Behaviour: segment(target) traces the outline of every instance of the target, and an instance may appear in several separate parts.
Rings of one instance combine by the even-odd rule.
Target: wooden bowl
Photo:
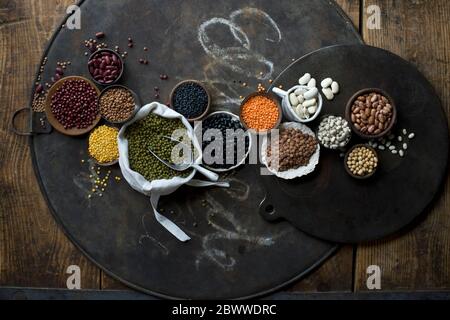
[[[61,123],[55,118],[51,109],[51,104],[53,96],[56,92],[66,81],[73,80],[82,80],[88,83],[92,87],[96,90],[98,96],[100,95],[100,91],[94,83],[87,79],[83,77],[77,76],[70,76],[61,79],[52,86],[49,91],[46,99],[45,106],[45,111],[47,119],[54,129],[61,133],[65,135],[72,136],[78,136],[83,135],[91,131],[98,123],[101,119],[100,109],[96,118],[90,126],[86,128],[82,129],[72,128],[74,129],[65,129]]]
[[[107,118],[102,114],[101,115],[103,119],[109,123],[117,125],[120,125],[126,123],[135,117],[136,113],[138,112],[141,107],[141,103],[138,95],[132,90],[125,86],[121,85],[113,85],[105,88],[101,93],[98,100],[99,102],[99,109],[100,107],[100,102],[102,97],[107,91],[111,89],[118,88],[124,89],[130,92],[133,97],[135,104],[135,109],[127,119],[123,121],[117,122],[112,121]],[[101,114],[101,110],[100,108],[100,112]]]
[[[389,94],[385,91],[381,89],[375,88],[367,88],[359,91],[352,96],[347,104],[345,112],[345,116],[350,125],[350,126],[355,133],[362,138],[368,140],[381,138],[388,134],[391,131],[397,120],[397,110],[395,102]],[[387,98],[393,109],[393,113],[391,122],[387,128],[382,132],[380,134],[376,135],[365,134],[361,132],[356,128],[351,120],[352,106],[356,99],[360,96],[372,92],[374,92],[382,95]]]
[[[265,134],[271,130],[278,128],[280,125],[282,120],[283,114],[281,106],[276,96],[271,93],[263,92],[255,92],[246,97],[242,102],[240,106],[240,113],[239,115],[241,122],[245,129],[257,135]],[[279,116],[276,123],[274,127],[268,130],[264,130],[258,131],[252,128],[249,128],[242,117],[242,111],[244,106],[248,101],[254,97],[258,97],[256,96],[262,96],[267,98],[273,101],[277,107]]]
[[[93,82],[100,86],[110,86],[115,84],[120,80],[123,75],[125,66],[122,58],[121,55],[114,51],[110,49],[100,49],[91,54],[91,55],[88,60],[87,65],[87,70],[89,74],[92,78]],[[91,74],[88,63],[97,55],[102,52],[109,52],[113,54],[117,57],[121,64],[121,69],[119,74],[115,80],[111,83],[105,84],[107,83],[100,82],[96,80],[95,79],[93,74]]]
[[[359,180],[363,180],[368,179],[374,175],[378,169],[379,163],[378,164],[378,165],[373,172],[367,175],[363,176],[356,175],[352,173],[347,164],[348,159],[351,153],[357,148],[364,147],[372,151],[376,156],[379,161],[379,157],[377,152],[374,148],[364,144],[358,144],[354,146],[346,153],[344,165],[347,173],[352,177]]]
[[[193,122],[202,120],[205,116],[209,113],[211,105],[211,96],[204,84],[196,80],[185,80],[180,82],[175,86],[171,92],[169,99],[170,103],[169,107],[176,111],[177,111],[173,106],[173,99],[175,91],[182,85],[187,83],[191,83],[196,84],[204,89],[208,97],[208,104],[205,110],[199,117],[193,118],[186,118],[189,122],[193,123]]]

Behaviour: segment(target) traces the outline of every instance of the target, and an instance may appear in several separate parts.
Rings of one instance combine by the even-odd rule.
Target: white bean
[[[304,85],[308,84],[311,79],[312,78],[310,73],[307,73],[299,79],[299,83],[300,85]]]
[[[296,93],[292,93],[289,95],[289,99],[291,106],[295,107],[300,103],[296,95],[294,94]]]
[[[408,144],[406,143],[403,144],[403,149],[406,150],[408,149]]]
[[[400,150],[399,153],[400,157],[404,157],[405,154],[403,150]]]
[[[315,105],[313,106],[308,108],[308,112],[310,115],[314,115],[315,114],[317,110],[317,106]]]
[[[300,104],[302,104],[305,100],[304,96],[303,95],[299,95],[298,97],[297,95],[297,98]]]
[[[410,133],[412,134],[409,134],[408,138],[410,139],[414,139],[415,138],[415,134],[414,133]]]
[[[307,83],[308,88],[315,88],[317,86],[316,79],[312,78],[308,83],[308,85]]]
[[[340,90],[340,88],[339,84],[335,81],[333,81],[331,85],[331,88],[334,95],[338,94]]]
[[[306,91],[306,90],[302,88],[299,88],[295,90],[294,93],[298,96],[303,95]]]
[[[325,96],[328,100],[332,100],[334,99],[334,95],[331,89],[329,88],[326,88],[322,89],[322,91]]]
[[[315,98],[313,99],[307,100],[303,102],[302,106],[306,108],[313,106],[317,104],[317,100]]]
[[[305,100],[309,100],[316,97],[318,94],[318,89],[314,87],[314,88],[311,89],[305,93],[303,95],[305,99]]]
[[[324,79],[321,83],[322,88],[328,88],[332,85],[333,81],[331,78],[328,78]]]

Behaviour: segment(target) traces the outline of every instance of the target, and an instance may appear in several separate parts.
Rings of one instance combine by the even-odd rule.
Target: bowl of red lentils
[[[282,111],[281,106],[276,97],[270,93],[256,92],[246,97],[242,102],[240,108],[240,118],[241,122],[246,129],[257,134],[261,134],[269,132],[270,130],[278,128],[281,123],[282,117]]]

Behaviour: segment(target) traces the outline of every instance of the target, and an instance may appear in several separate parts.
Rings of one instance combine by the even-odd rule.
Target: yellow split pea
[[[118,129],[103,125],[94,130],[91,134],[89,138],[89,154],[99,163],[104,164],[112,162],[119,158],[119,154],[117,138],[118,138]]]

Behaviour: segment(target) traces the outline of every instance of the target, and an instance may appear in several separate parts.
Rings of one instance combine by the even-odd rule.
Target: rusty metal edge
[[[35,152],[34,151],[33,136],[29,136],[29,144],[33,168],[35,174],[42,194],[50,211],[60,228],[66,236],[82,253],[86,257],[96,266],[108,275],[129,287],[133,289],[162,299],[177,300],[187,300],[184,298],[171,296],[145,289],[129,282],[114,274],[113,272],[102,266],[92,257],[87,252],[66,229],[53,208],[47,195],[38,169]],[[340,245],[336,245],[319,260],[309,268],[297,276],[272,289],[246,296],[234,299],[235,300],[246,300],[264,297],[281,290],[286,287],[300,280],[310,273],[318,268],[338,251],[341,246]],[[323,0],[333,6],[348,24],[350,29],[354,32],[356,37],[360,40],[361,44],[365,44],[363,40],[350,19],[339,5],[335,1]],[[59,33],[61,29],[59,28],[53,35],[47,44],[42,56],[41,61],[46,56]],[[75,4],[80,7],[86,0],[80,0]],[[66,21],[69,15],[66,15],[58,26],[60,26]],[[31,104],[33,100],[33,90],[30,97],[29,107],[31,108]],[[36,79],[39,72],[39,67],[38,65],[35,78]]]

